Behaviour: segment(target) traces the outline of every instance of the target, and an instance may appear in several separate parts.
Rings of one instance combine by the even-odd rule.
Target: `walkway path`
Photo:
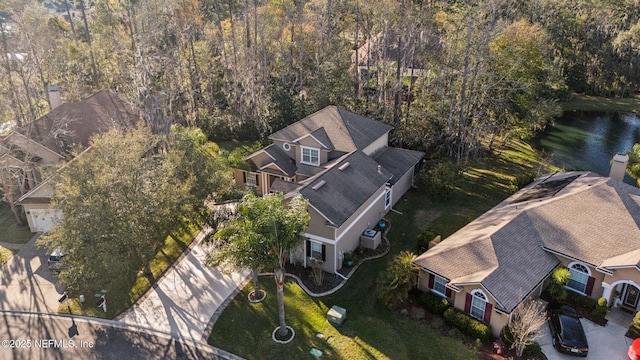
[[[250,273],[246,271],[225,274],[218,270],[207,266],[205,262],[206,252],[201,243],[206,234],[204,230],[195,238],[194,244],[165,274],[135,305],[114,319],[127,324],[150,328],[159,331],[169,333],[181,339],[196,341],[205,341],[210,331],[209,322],[220,306],[225,304],[225,300],[231,296],[248,281]]]
[[[12,250],[18,251],[22,249],[25,245],[26,244],[19,244],[21,243],[15,244],[17,243],[12,243],[0,242],[0,247],[3,247],[7,249]]]

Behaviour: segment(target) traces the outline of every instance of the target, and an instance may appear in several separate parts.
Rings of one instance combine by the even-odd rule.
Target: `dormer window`
[[[301,163],[311,165],[318,166],[320,163],[320,153],[319,149],[302,146],[301,147],[302,156],[301,159]]]

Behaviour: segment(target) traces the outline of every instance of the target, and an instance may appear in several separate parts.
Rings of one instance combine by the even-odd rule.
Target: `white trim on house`
[[[385,189],[384,198],[384,204],[385,210],[388,210],[390,208],[393,201],[393,196],[392,192],[393,188],[392,187],[388,187]]]
[[[318,148],[311,147],[300,145],[300,150],[301,152],[300,163],[303,164],[314,166],[319,166],[321,158],[320,153],[321,150]],[[316,151],[317,153],[317,163],[316,163],[309,161],[305,161],[304,158],[305,157],[304,152],[305,150]],[[309,156],[310,161],[313,157],[311,153],[310,152]]]
[[[482,291],[488,293],[496,303],[498,305],[503,308],[505,308],[505,306],[497,300],[495,296],[481,283],[461,283],[456,285],[457,287],[458,285],[463,287],[468,286],[475,286],[480,287],[484,290]]]
[[[36,147],[43,149],[61,158],[61,159],[65,159],[65,157],[64,156],[49,148],[39,143],[20,133],[16,131],[12,131],[10,134],[5,137],[5,139],[8,139],[15,134],[16,134],[22,137],[28,141],[28,142],[36,145]],[[23,147],[15,143],[12,143],[13,145],[21,148],[24,149]]]
[[[364,216],[365,216],[372,207],[377,204],[380,199],[380,198],[384,196],[384,192],[383,192],[375,199],[371,203],[365,210],[360,212],[358,216],[352,221],[351,222],[349,226],[344,230],[336,237],[336,241],[339,241],[351,228],[352,227]],[[346,220],[349,221],[350,218]]]
[[[589,279],[591,276],[591,270],[589,266],[582,262],[574,261],[567,266],[571,274],[571,278],[564,287],[580,294],[586,295],[586,290],[588,285]],[[575,287],[570,286],[569,284],[573,279],[574,283],[582,285],[582,290]],[[580,275],[580,277],[585,277],[584,281],[579,281],[574,279],[574,275]],[[584,268],[585,271],[582,271],[582,269],[576,269],[578,268]]]
[[[475,289],[470,293],[471,297],[471,303],[469,307],[469,314],[473,317],[482,321],[484,321],[486,310],[486,305],[488,302],[488,297],[483,291],[479,289]],[[481,311],[481,316],[477,316],[477,311]],[[476,314],[474,314],[474,310],[476,310]]]
[[[577,258],[572,257],[567,255],[551,249],[545,246],[542,246],[543,250],[547,251],[551,253],[573,261],[588,265],[588,267],[598,268],[597,267],[597,265],[589,263]]]
[[[263,148],[243,158],[243,160],[247,161],[248,160],[257,155],[263,152],[268,155],[271,159],[275,161],[276,159],[267,152]]]
[[[317,242],[321,242],[332,245],[336,245],[337,240],[334,240],[315,235],[304,232],[300,234],[302,235],[301,236],[305,237],[310,240],[313,240]]]
[[[298,141],[307,137],[311,137],[319,144],[324,148],[329,149],[329,147],[327,146],[310,133],[308,133],[290,142],[295,143],[297,143],[300,142]],[[315,129],[314,131],[316,131]],[[300,146],[302,146],[301,144]]]

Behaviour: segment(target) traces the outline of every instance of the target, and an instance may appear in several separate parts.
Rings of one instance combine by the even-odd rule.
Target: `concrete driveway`
[[[47,267],[47,257],[44,248],[37,248],[35,243],[38,236],[37,234],[0,268],[0,309],[6,310],[48,313],[57,312],[58,306],[58,300],[63,291],[55,286],[55,281],[52,273]]]
[[[120,322],[152,329],[170,334],[178,338],[193,341],[202,341],[206,342],[217,312],[225,308],[225,301],[230,301],[249,279],[250,272],[246,270],[239,271],[229,274],[224,273],[219,269],[206,266],[206,258],[207,250],[201,243],[208,231],[203,230],[196,238],[192,247],[183,254],[153,287],[130,308],[114,319]]]
[[[626,353],[629,345],[631,344],[632,340],[624,336],[629,326],[623,326],[613,321],[609,320],[605,328],[582,317],[581,322],[586,334],[589,347],[589,353],[586,359],[603,360],[611,360],[626,359]],[[546,355],[548,360],[569,360],[577,358],[560,353],[553,347],[549,328],[547,323],[543,328],[544,332],[544,336],[538,341],[542,348],[542,352]]]

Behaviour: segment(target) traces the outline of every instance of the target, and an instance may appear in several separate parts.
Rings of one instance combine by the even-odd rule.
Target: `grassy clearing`
[[[187,229],[176,232],[166,237],[164,246],[158,252],[150,264],[150,272],[144,273],[134,274],[128,279],[123,279],[119,282],[117,287],[108,289],[106,296],[108,305],[106,314],[102,309],[95,306],[97,301],[95,294],[99,293],[101,289],[98,288],[84,294],[86,301],[84,304],[80,302],[78,297],[71,298],[68,304],[61,304],[57,311],[61,313],[72,313],[77,315],[81,315],[111,319],[119,314],[131,306],[152,286],[191,243],[199,231],[199,227],[192,225]]]
[[[594,111],[617,112],[629,112],[640,113],[640,94],[629,98],[608,98],[591,96],[585,95],[575,94],[571,100],[561,103],[563,111]]]
[[[246,299],[252,285],[247,286],[232,302],[218,319],[208,343],[249,359],[296,358],[310,358],[308,351],[314,347],[324,352],[323,358],[343,359],[478,359],[471,341],[463,342],[463,337],[451,330],[434,331],[433,327],[401,315],[385,306],[377,298],[377,280],[393,256],[404,250],[416,251],[418,233],[431,228],[445,238],[513,193],[512,182],[519,173],[543,173],[549,171],[529,145],[515,140],[503,146],[495,154],[466,167],[455,185],[457,191],[447,202],[432,202],[419,192],[410,191],[393,207],[403,214],[388,213],[392,225],[388,237],[392,245],[390,254],[383,258],[364,263],[343,288],[332,295],[320,298],[310,298],[294,283],[288,283],[285,289],[286,322],[296,330],[296,338],[284,346],[271,341],[271,334],[278,324],[274,284],[272,278],[261,278],[261,285],[269,294],[262,304],[252,304]],[[347,309],[347,319],[343,327],[337,329],[327,323],[326,313],[333,304]]]
[[[0,207],[0,242],[3,242],[17,244],[25,244],[31,239],[33,235],[30,231],[27,225],[19,226],[10,208],[2,204]]]

